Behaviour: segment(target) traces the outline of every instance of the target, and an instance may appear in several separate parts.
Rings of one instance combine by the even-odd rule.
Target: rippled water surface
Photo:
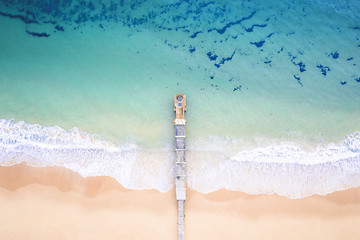
[[[360,185],[360,106],[360,4],[356,1],[315,0],[311,1],[101,1],[2,1],[0,8],[0,165],[10,165],[25,161],[34,166],[58,165],[70,168],[85,176],[98,175],[114,176],[124,186],[137,189],[152,188],[167,192],[173,185],[173,95],[180,92],[187,94],[188,110],[187,114],[188,184],[198,191],[209,192],[223,187],[251,193],[276,193],[292,197],[300,197],[318,193],[323,194]]]

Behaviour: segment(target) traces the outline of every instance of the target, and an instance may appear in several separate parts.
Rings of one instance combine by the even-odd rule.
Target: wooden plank
[[[186,119],[185,121],[186,101],[186,96],[183,94],[178,94],[174,96],[174,110],[176,113],[176,119],[174,120],[175,126],[175,149],[176,153],[175,164],[175,178],[176,194],[176,198],[178,202],[178,222],[179,240],[184,240],[184,205],[186,198],[186,173],[185,142],[186,137],[185,132],[185,127]]]
[[[186,123],[185,117],[186,105],[186,96],[183,94],[176,94],[174,97],[174,110],[176,113],[176,118],[174,119],[183,119]]]
[[[178,226],[179,236],[179,240],[184,240],[184,201],[180,200],[179,202],[178,200]]]

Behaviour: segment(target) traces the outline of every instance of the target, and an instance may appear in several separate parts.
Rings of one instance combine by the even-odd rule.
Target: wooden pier
[[[175,175],[176,197],[178,204],[178,224],[179,240],[184,240],[184,205],[186,198],[186,169],[185,146],[185,126],[186,122],[185,118],[186,104],[186,96],[183,94],[177,94],[174,98],[174,103],[176,115],[174,122],[176,132],[175,135],[176,142],[175,149],[176,154],[175,161]]]

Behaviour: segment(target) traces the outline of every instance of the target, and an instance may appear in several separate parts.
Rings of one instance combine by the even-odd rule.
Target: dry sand
[[[0,167],[0,239],[107,239],[136,239],[177,240],[177,210],[174,190],[164,193],[153,190],[127,190],[110,177],[95,177],[83,178],[78,174],[64,168],[54,167],[36,168],[21,164],[9,167]],[[208,194],[202,194],[189,189],[185,210],[185,234],[186,240],[224,239],[228,240],[237,239],[334,239],[360,240],[360,187],[323,196],[314,196],[302,199],[293,200],[275,195],[250,195],[238,192],[223,190]]]

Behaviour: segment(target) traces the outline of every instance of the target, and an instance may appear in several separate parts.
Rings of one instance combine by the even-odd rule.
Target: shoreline
[[[72,171],[61,167],[31,167],[23,164],[0,168],[0,238],[5,239],[108,239],[177,239],[177,208],[174,189],[164,193],[154,190],[133,190],[124,188],[113,178],[104,176],[84,178]],[[189,188],[185,208],[185,239],[357,239],[360,235],[360,187],[321,196],[315,195],[301,199],[291,199],[276,195],[254,195],[222,189],[208,194],[202,194]]]

